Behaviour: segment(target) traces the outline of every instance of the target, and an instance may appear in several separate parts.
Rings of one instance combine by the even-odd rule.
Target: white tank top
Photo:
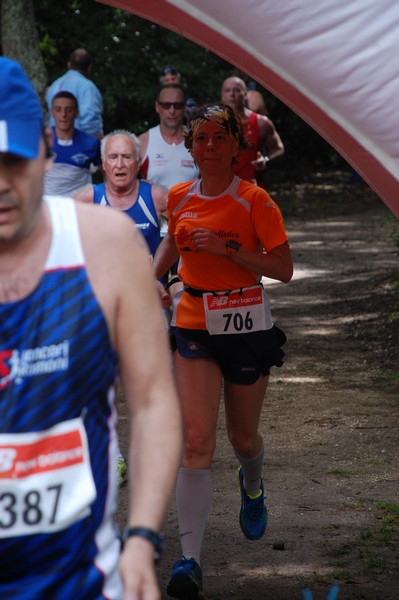
[[[159,125],[149,130],[148,145],[146,154],[143,160],[143,166],[142,170],[144,177],[152,183],[169,189],[173,185],[177,183],[189,181],[198,178],[199,172],[190,153],[185,147],[183,141],[179,144],[169,144],[162,138]]]

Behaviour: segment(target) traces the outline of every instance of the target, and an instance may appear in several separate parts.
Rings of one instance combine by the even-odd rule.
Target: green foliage
[[[184,75],[184,86],[189,82],[191,88],[186,91],[200,102],[212,100],[218,97],[221,80],[231,73],[232,67],[208,51],[169,31],[126,12],[94,2],[65,2],[60,10],[59,3],[43,0],[35,3],[42,50],[51,82],[65,71],[69,54],[75,48],[84,47],[91,53],[95,61],[92,77],[103,93],[105,113],[105,131],[124,126],[139,134],[157,121],[154,109],[154,101],[158,85],[158,73],[165,64],[173,64]]]
[[[396,372],[392,372],[392,370],[383,370],[379,369],[373,377],[373,381],[375,384],[383,389],[389,388],[393,386],[399,386],[399,374]]]
[[[359,552],[359,556],[364,560],[368,570],[376,570],[381,571],[385,569],[398,572],[399,566],[395,558],[398,547],[399,521],[399,507],[398,503],[381,501],[382,502],[376,502],[374,506],[376,513],[373,525],[362,530],[360,535]]]
[[[392,241],[398,250],[398,254],[399,252],[399,222],[394,216],[390,215],[390,216],[384,218],[383,221],[383,225],[387,226],[391,229],[390,233],[390,237]]]
[[[102,92],[104,100],[104,123],[106,132],[116,128],[127,128],[138,134],[159,122],[153,106],[158,84],[158,75],[161,68],[169,63],[173,65],[183,74],[183,82],[188,94],[200,103],[219,99],[221,82],[233,72],[234,67],[207,50],[166,29],[126,12],[89,0],[72,0],[60,2],[49,0],[36,0],[34,4],[40,39],[40,46],[49,74],[49,83],[65,72],[68,58],[71,51],[78,47],[84,47],[93,55],[95,62],[92,77]],[[264,89],[259,88],[265,97],[269,112],[286,146],[286,154],[283,160],[277,161],[272,169],[293,169],[307,167],[311,164],[313,169],[325,166],[335,166],[345,163],[326,142],[282,103]]]

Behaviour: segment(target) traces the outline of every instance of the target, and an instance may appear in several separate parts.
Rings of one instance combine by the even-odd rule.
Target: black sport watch
[[[226,252],[228,256],[231,256],[237,252],[240,248],[241,247],[239,243],[233,240],[227,240],[225,245],[226,249]]]
[[[141,537],[147,540],[153,544],[155,550],[154,555],[154,560],[157,564],[159,561],[165,545],[164,537],[163,536],[148,528],[144,527],[126,527],[123,532],[122,539],[123,545],[129,537],[136,536]]]

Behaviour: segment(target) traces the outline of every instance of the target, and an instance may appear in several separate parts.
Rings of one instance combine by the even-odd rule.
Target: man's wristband
[[[126,527],[123,532],[122,539],[123,545],[129,537],[137,536],[143,538],[153,544],[155,550],[154,557],[155,562],[158,562],[160,558],[165,545],[164,537],[150,529],[145,527]]]

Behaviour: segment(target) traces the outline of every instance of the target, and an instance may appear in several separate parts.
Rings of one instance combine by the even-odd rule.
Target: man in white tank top
[[[141,176],[151,182],[168,190],[176,183],[189,181],[198,178],[199,172],[190,153],[186,148],[184,142],[184,115],[186,108],[185,92],[179,84],[175,83],[160,85],[155,104],[155,109],[159,116],[160,124],[150,129],[139,136],[141,147]],[[160,232],[161,238],[165,237],[167,230],[167,220],[163,217],[160,221]],[[174,274],[177,270],[177,264],[170,271]]]
[[[186,106],[184,91],[179,84],[168,84],[160,87],[155,105],[155,109],[159,116],[160,124],[143,133],[139,138],[141,143],[141,156],[142,160],[141,175],[152,183],[162,186],[168,189],[175,183],[189,181],[198,177],[199,171],[195,165],[192,157],[184,145],[183,124],[184,113]]]

